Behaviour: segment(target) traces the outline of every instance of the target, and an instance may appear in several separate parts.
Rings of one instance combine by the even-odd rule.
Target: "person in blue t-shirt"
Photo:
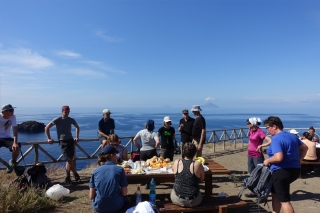
[[[300,162],[304,157],[307,151],[308,147],[299,140],[295,135],[288,132],[283,132],[283,126],[282,122],[279,117],[271,116],[263,121],[267,131],[273,136],[272,141],[267,151],[269,158],[263,161],[264,165],[269,166],[272,173],[272,186],[271,190],[272,196],[272,205],[274,213],[279,213],[282,207],[284,213],[293,213],[294,210],[290,202],[290,184],[298,178],[300,173]]]
[[[89,197],[92,201],[92,205],[95,212],[102,213],[107,213],[116,212],[120,210],[123,206],[126,200],[128,183],[124,172],[123,168],[116,165],[117,159],[117,153],[116,149],[112,146],[108,145],[103,148],[98,158],[98,163],[100,166],[93,171],[90,181],[89,186],[90,190],[89,193]]]
[[[115,125],[114,120],[115,119],[110,118],[111,113],[109,109],[104,109],[103,112],[103,118],[101,118],[98,122],[98,138],[102,145],[102,147],[106,147],[104,146],[108,145],[108,138],[110,134],[114,134]]]

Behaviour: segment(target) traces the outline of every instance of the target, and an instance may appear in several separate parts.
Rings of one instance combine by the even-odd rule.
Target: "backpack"
[[[243,189],[239,192],[238,196],[240,199],[245,189],[249,189],[252,192],[257,196],[257,203],[260,204],[260,202],[264,201],[266,205],[267,201],[266,197],[267,198],[271,190],[272,183],[271,172],[268,167],[263,165],[264,164],[258,164],[254,170],[252,172],[249,177],[244,179],[243,184],[244,182],[244,186]]]
[[[47,171],[44,165],[39,163],[37,163],[37,164],[29,169],[28,170],[27,172],[29,176],[28,180],[30,184],[31,183],[37,188],[41,187],[42,188],[46,186],[46,185],[50,183],[50,180],[47,178],[46,173]]]
[[[19,192],[24,192],[27,188],[28,186],[29,188],[30,184],[27,177],[25,177],[27,176],[23,174],[23,175],[17,177],[12,183],[12,185],[14,185],[21,191]]]

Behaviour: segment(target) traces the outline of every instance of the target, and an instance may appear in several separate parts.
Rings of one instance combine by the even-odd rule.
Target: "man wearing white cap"
[[[16,160],[19,154],[20,150],[20,148],[17,141],[18,141],[18,130],[16,122],[16,118],[14,114],[14,106],[13,108],[11,104],[6,104],[2,106],[2,114],[0,117],[0,148],[3,146],[8,148],[12,154],[12,158],[9,162],[9,163],[7,167],[7,173],[11,173],[16,165]],[[13,139],[11,136],[10,130],[12,126],[13,134]]]
[[[161,149],[160,154],[164,159],[168,158],[172,161],[173,161],[174,151],[174,143],[173,141],[175,137],[175,130],[172,126],[171,128],[171,119],[169,116],[165,116],[167,117],[164,117],[163,125],[164,123],[163,127],[159,128],[158,132],[158,136],[161,136]]]
[[[299,134],[299,132],[294,129],[292,129],[288,131],[290,132],[290,133],[295,135],[299,138],[298,132]]]
[[[202,111],[202,110],[199,105],[194,105],[191,110],[194,114],[196,118],[194,124],[193,123],[192,136],[193,138],[192,143],[194,143],[197,147],[197,152],[196,157],[202,157],[202,149],[206,139],[206,122],[204,118],[201,114],[200,111]]]
[[[113,134],[114,134],[115,125],[114,120],[115,119],[110,118],[110,115],[111,113],[109,109],[104,109],[103,112],[103,118],[100,119],[98,123],[98,134],[99,140],[101,143],[104,148],[107,144],[108,135]]]

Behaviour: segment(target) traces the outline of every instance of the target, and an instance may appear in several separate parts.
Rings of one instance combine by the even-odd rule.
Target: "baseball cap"
[[[111,154],[118,153],[118,151],[112,146],[109,145],[105,146],[105,147],[101,149],[102,153],[107,154]]]
[[[193,105],[191,111],[202,111],[202,110],[199,105]]]
[[[188,113],[188,111],[189,110],[186,109],[182,110],[183,115],[184,113]]]
[[[103,114],[111,114],[110,110],[108,109],[104,109],[103,112]]]
[[[155,127],[154,125],[154,121],[152,120],[148,120],[146,124],[148,127],[147,126],[148,131],[153,131]]]
[[[291,129],[289,132],[293,134],[297,134],[300,133],[295,130],[295,129]]]
[[[2,106],[2,111],[5,111],[10,110],[15,108],[17,107],[12,107],[12,105],[10,104],[6,104]]]
[[[167,116],[165,117],[164,118],[164,122],[170,122],[171,120],[172,119],[168,116]]]
[[[65,105],[66,106],[62,106],[62,111],[70,110],[69,106]]]

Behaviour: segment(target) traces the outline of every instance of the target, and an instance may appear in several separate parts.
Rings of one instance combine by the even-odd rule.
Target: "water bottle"
[[[140,186],[137,187],[136,196],[136,205],[138,205],[138,203],[142,201],[141,196]]]
[[[156,203],[156,184],[154,180],[154,178],[152,178],[150,184],[150,188],[149,201],[151,205],[155,205]]]

